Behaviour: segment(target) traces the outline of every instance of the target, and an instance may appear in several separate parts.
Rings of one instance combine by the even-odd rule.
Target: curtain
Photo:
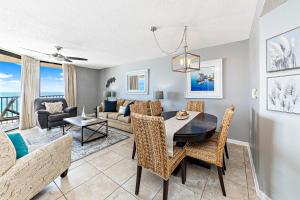
[[[33,58],[26,56],[22,56],[21,61],[22,65],[21,82],[20,105],[20,123],[19,125],[21,130],[31,128],[35,126],[35,117],[34,104],[34,100],[39,97],[39,90],[40,68],[40,62],[37,60]]]
[[[77,93],[76,76],[76,70],[74,66],[72,65],[67,64],[63,64],[64,82],[64,90],[65,98],[68,104],[68,106],[77,106],[76,95],[77,97]]]

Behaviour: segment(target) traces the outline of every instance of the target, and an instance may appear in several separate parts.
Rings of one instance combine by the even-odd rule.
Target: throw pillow
[[[126,106],[120,106],[119,111],[119,113],[124,115],[125,114]]]
[[[12,134],[7,134],[8,138],[10,139],[14,146],[16,151],[16,159],[18,159],[28,154],[29,153],[28,148],[23,138],[20,133],[10,133]]]
[[[63,111],[63,103],[61,102],[45,102],[45,106],[47,111],[52,114],[53,113],[58,113]]]
[[[0,163],[0,177],[10,169],[16,162],[16,152],[14,147],[11,141],[7,136],[1,129],[1,126],[0,129],[0,150],[1,154]]]
[[[124,117],[131,115],[130,114],[130,105],[134,103],[134,101],[131,102],[127,105],[124,113]]]
[[[122,106],[125,100],[121,99],[118,99],[117,102],[116,110],[119,111],[120,107],[121,106]]]
[[[116,108],[117,102],[118,101],[112,101],[104,100],[104,112],[117,112]]]

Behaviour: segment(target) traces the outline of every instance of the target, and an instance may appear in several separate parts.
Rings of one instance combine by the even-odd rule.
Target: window
[[[16,63],[1,61],[0,62],[0,97],[6,97],[19,96],[20,94],[20,82],[21,72],[21,68],[20,64]]]
[[[63,96],[64,94],[64,87],[63,72],[62,68],[47,67],[42,65],[40,68],[40,96]]]
[[[18,128],[18,123],[20,108],[19,102],[20,98],[19,99],[20,91],[20,85],[21,69],[20,60],[13,58],[0,54],[0,115],[1,113],[0,120],[0,125],[4,131],[9,131]]]

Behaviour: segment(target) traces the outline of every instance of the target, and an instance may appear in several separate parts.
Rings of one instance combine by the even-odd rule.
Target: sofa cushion
[[[117,101],[112,101],[104,100],[104,112],[116,112],[117,110],[116,111]]]
[[[99,112],[98,115],[98,117],[103,118],[108,118],[108,114],[111,112]]]
[[[0,176],[1,176],[9,170],[16,162],[16,152],[14,147],[12,143],[5,133],[0,130]]]
[[[131,102],[133,101],[129,100],[124,100],[123,106],[126,106]]]
[[[122,107],[125,101],[124,99],[118,99],[117,102],[116,109],[118,112],[121,105]]]
[[[134,103],[134,101],[131,101],[126,107],[124,114],[125,117],[130,115],[131,111],[130,110],[130,105]]]
[[[118,120],[122,122],[129,123],[131,122],[131,120],[130,116],[126,116],[126,117],[123,115],[119,115],[118,118]]]
[[[67,113],[55,113],[57,114],[52,114],[48,116],[48,121],[51,122],[61,121],[65,118],[69,117],[69,114]]]
[[[16,159],[18,159],[28,154],[29,153],[27,145],[20,133],[9,133],[11,134],[7,134],[8,138],[10,139],[14,146],[16,153]]]
[[[121,115],[121,114],[117,112],[112,112],[114,113],[108,113],[108,114],[107,118],[112,119],[116,119],[114,120],[118,119],[118,116]]]

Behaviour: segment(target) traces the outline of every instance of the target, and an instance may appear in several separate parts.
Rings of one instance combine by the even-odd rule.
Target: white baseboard
[[[250,159],[250,163],[253,175],[255,187],[257,198],[258,196],[260,200],[272,200],[271,198],[267,196],[264,192],[259,189],[259,186],[257,177],[255,169],[252,155],[249,143],[237,140],[231,139],[228,138],[227,141],[229,143],[245,146],[247,147],[248,153]]]

